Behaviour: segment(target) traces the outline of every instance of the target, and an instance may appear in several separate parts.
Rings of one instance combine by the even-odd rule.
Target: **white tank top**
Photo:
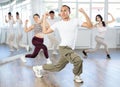
[[[22,31],[22,26],[21,21],[22,20],[18,19],[16,21],[16,27],[18,32],[21,33]]]
[[[8,23],[8,27],[9,29],[13,29],[13,25],[14,21],[13,20],[9,20]]]
[[[98,27],[97,30],[97,36],[103,38],[104,38],[106,33],[107,29],[106,27]]]

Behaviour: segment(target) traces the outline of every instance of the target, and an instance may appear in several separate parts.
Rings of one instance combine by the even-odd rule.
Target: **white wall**
[[[95,39],[95,37],[97,30],[93,30],[83,29],[79,29],[77,37],[76,45],[76,49],[87,48],[94,48],[96,44]],[[114,27],[112,28],[108,28],[105,38],[106,43],[107,43],[109,48],[116,48],[120,47],[120,27]]]

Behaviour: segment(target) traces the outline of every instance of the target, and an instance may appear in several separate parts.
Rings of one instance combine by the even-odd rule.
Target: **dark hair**
[[[70,9],[70,7],[66,5],[62,5],[62,7],[67,7],[69,11],[70,12],[71,12]]]
[[[12,15],[11,12],[8,12],[8,15],[11,16]]]
[[[37,16],[40,18],[39,13],[38,15],[37,13],[33,15],[34,16],[32,17]]]
[[[16,12],[16,15],[19,15],[19,12]]]
[[[97,17],[99,17],[101,19],[102,23],[102,24],[105,28],[106,25],[104,21],[103,20],[102,16],[99,14],[97,16],[96,14],[96,19],[95,19],[97,22]]]
[[[48,14],[54,13],[52,14],[56,13],[52,10],[48,12],[50,13]]]

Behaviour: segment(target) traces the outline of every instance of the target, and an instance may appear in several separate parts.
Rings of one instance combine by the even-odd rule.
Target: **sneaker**
[[[21,49],[17,48],[17,52],[18,51]]]
[[[87,54],[84,49],[82,52],[84,55],[85,56],[87,57]]]
[[[26,47],[27,53],[30,49],[29,45],[28,44]]]
[[[47,64],[52,64],[52,62],[48,57],[47,62]]]
[[[12,48],[11,47],[10,52],[13,52],[15,50]]]
[[[27,62],[26,58],[24,57],[26,56],[21,56],[21,59],[24,63]]]
[[[35,76],[39,78],[43,77],[41,71],[42,71],[42,67],[40,66],[33,66],[33,70],[35,74]]]
[[[109,58],[111,58],[109,54],[107,54],[107,58],[111,59]]]
[[[81,76],[75,76],[74,79],[75,82],[83,83],[83,80],[79,77]]]
[[[59,53],[57,51],[53,51],[53,53],[51,54],[57,55]]]

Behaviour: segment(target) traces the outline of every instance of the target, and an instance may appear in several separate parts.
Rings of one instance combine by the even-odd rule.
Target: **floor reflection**
[[[19,50],[15,50],[11,52],[8,46],[9,45],[4,44],[0,44],[0,55],[1,53],[0,58],[0,64],[2,60],[2,63],[4,61],[11,60],[9,59],[15,57],[13,56],[18,56],[22,54],[26,53],[26,49],[20,48]]]

